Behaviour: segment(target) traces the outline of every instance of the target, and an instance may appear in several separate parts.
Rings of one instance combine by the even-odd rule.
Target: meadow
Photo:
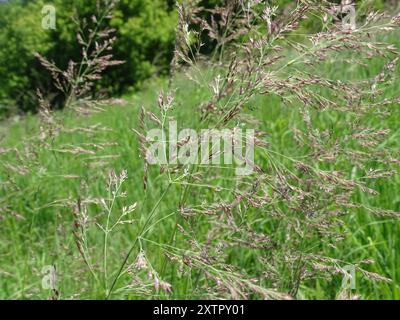
[[[232,195],[254,188],[253,184],[260,172],[239,182],[230,168],[219,166],[209,168],[149,165],[145,163],[140,133],[146,123],[150,128],[173,117],[181,128],[201,129],[213,123],[213,113],[209,122],[202,123],[204,102],[212,99],[216,89],[210,85],[223,71],[213,68],[206,62],[201,61],[176,73],[172,79],[161,77],[149,80],[139,92],[97,104],[88,113],[71,109],[12,118],[1,123],[0,225],[0,299],[138,299],[259,298],[334,299],[343,297],[361,299],[400,299],[400,219],[400,180],[398,166],[371,159],[371,166],[379,177],[365,184],[377,194],[358,190],[351,194],[352,201],[361,205],[347,207],[333,219],[341,222],[332,226],[318,213],[325,208],[315,208],[317,213],[303,216],[289,205],[293,198],[276,199],[272,190],[278,186],[274,183],[257,191],[269,194],[273,206],[268,203],[242,204],[230,211],[223,206],[232,201]],[[289,95],[288,102],[277,95],[255,93],[242,105],[241,116],[233,123],[265,132],[266,142],[256,153],[255,163],[263,168],[268,180],[283,173],[290,180],[292,171],[302,177],[307,174],[293,164],[310,158],[310,148],[301,146],[296,138],[296,130],[307,130],[301,102]],[[358,53],[351,50],[344,54],[335,53],[320,64],[318,72],[330,79],[349,82],[372,77],[380,73],[384,64],[377,58],[369,59],[367,65],[350,63]],[[390,133],[373,145],[374,150],[389,149],[396,154],[400,149],[400,104],[392,103],[387,118],[368,113],[362,120],[364,125],[378,130],[389,129]],[[331,132],[337,138],[351,131],[353,117],[344,111],[328,109],[311,111],[313,127],[319,132]],[[318,170],[342,171],[350,180],[363,179],[363,167],[344,156],[326,163],[310,160]],[[388,99],[399,95],[398,75],[398,66],[378,94]],[[347,266],[355,266],[356,284],[351,288],[343,288],[343,270]],[[290,48],[284,48],[282,65],[289,68],[286,75],[298,70],[290,67],[299,54]],[[311,199],[327,209],[336,207],[324,198],[330,191],[317,189],[321,196]],[[398,31],[378,39],[399,48]],[[322,88],[315,87],[311,91],[337,101],[341,98]],[[365,208],[381,208],[385,214],[376,214]],[[355,144],[351,150],[365,152],[364,146]],[[199,74],[202,82],[191,81]],[[297,231],[297,225],[311,228]],[[310,231],[318,223],[317,232]],[[145,123],[145,116],[154,119]],[[298,185],[308,182],[305,177]]]

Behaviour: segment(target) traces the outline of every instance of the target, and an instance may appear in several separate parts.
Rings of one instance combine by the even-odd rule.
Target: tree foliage
[[[81,54],[79,44],[77,40],[77,31],[80,26],[74,21],[89,21],[96,10],[96,0],[54,0],[52,4],[56,7],[57,21],[55,30],[43,30],[42,25],[42,10],[44,2],[40,0],[33,0],[28,3],[21,1],[14,2],[0,6],[0,71],[2,75],[0,82],[0,105],[2,114],[6,113],[17,107],[22,111],[35,110],[37,106],[35,95],[36,87],[47,93],[52,85],[52,81],[48,74],[42,69],[34,56],[36,51],[61,67],[68,66],[69,60],[77,60]],[[110,26],[116,29],[117,42],[114,47],[114,54],[117,59],[126,60],[125,64],[107,73],[99,86],[105,88],[114,93],[122,93],[125,89],[137,87],[145,79],[153,75],[167,72],[174,45],[174,32],[176,21],[176,13],[173,5],[163,0],[121,0],[114,18],[109,22]],[[62,97],[50,97],[57,100]]]

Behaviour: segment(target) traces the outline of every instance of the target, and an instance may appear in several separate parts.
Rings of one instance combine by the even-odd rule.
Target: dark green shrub
[[[88,21],[96,9],[96,0],[54,0],[51,4],[55,6],[57,14],[57,26],[55,30],[44,30],[41,26],[43,1],[33,0],[27,3],[21,1],[8,4],[0,5],[0,71],[3,76],[0,80],[0,103],[3,114],[10,109],[13,105],[24,111],[36,109],[35,91],[38,86],[45,92],[52,91],[51,79],[34,58],[33,53],[39,52],[50,60],[54,60],[62,69],[66,67],[70,59],[78,60],[81,53],[76,38],[78,25],[73,22],[73,16],[82,21],[85,17]],[[173,5],[163,0],[121,0],[114,19],[109,22],[116,30],[117,41],[113,51],[117,59],[127,61],[124,65],[106,73],[99,87],[108,89],[114,93],[119,93],[128,88],[135,88],[145,79],[153,75],[167,72],[174,44],[174,32],[176,21],[176,15]]]
[[[23,109],[32,98],[31,92],[26,89],[31,87],[33,83],[38,77],[38,65],[32,54],[35,51],[44,52],[48,51],[53,46],[48,33],[41,28],[41,18],[40,1],[23,4],[17,1],[12,4],[0,4],[0,11],[0,98],[0,115],[8,112],[11,104],[18,104]]]

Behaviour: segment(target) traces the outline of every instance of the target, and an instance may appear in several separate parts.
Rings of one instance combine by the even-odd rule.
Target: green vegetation
[[[96,9],[96,0],[76,0],[72,1],[56,0],[49,2],[38,0],[27,1],[17,0],[0,5],[0,72],[2,76],[0,80],[0,117],[22,111],[37,111],[36,88],[49,88],[53,85],[50,76],[38,70],[39,64],[33,53],[38,52],[63,67],[67,66],[70,59],[76,61],[81,53],[76,38],[78,28],[74,20],[82,21],[84,19],[90,20]],[[105,74],[101,83],[97,84],[98,89],[102,88],[113,94],[121,94],[132,89],[139,89],[143,81],[153,76],[167,74],[174,47],[175,27],[177,18],[174,1],[154,0],[121,0],[114,18],[109,24],[116,29],[117,42],[114,46],[115,59],[126,61],[125,65],[119,67]],[[55,30],[43,30],[41,25],[43,16],[42,11],[43,4],[50,4],[55,6],[57,15],[57,26]],[[372,8],[381,10],[384,6],[383,0],[369,0],[361,2],[360,13]],[[209,9],[224,2],[219,0],[204,0],[199,3]],[[275,0],[271,2],[283,8],[289,4],[293,5],[293,1],[283,0]],[[312,29],[315,21],[305,23],[305,31]],[[62,98],[53,94],[49,95],[54,102],[59,103]],[[206,38],[205,47],[210,48]]]
[[[93,106],[77,100],[77,106],[51,112],[43,100],[38,114],[11,118],[1,126],[0,175],[0,299],[125,299],[267,298],[334,299],[342,296],[342,268],[362,262],[356,272],[357,286],[347,294],[365,299],[400,299],[400,220],[399,169],[395,163],[383,161],[387,149],[397,156],[400,149],[400,113],[398,101],[383,104],[381,114],[367,108],[383,98],[397,98],[400,92],[396,82],[399,69],[397,65],[385,69],[382,56],[389,60],[395,48],[385,46],[373,57],[364,58],[364,48],[357,48],[351,33],[343,35],[350,46],[343,49],[341,41],[334,42],[341,49],[322,55],[312,47],[301,56],[298,51],[309,45],[289,46],[280,51],[267,41],[261,45],[271,49],[271,60],[276,52],[284,57],[261,71],[270,71],[268,93],[262,94],[264,87],[257,91],[258,84],[238,95],[241,80],[245,85],[258,78],[252,74],[246,78],[246,45],[235,47],[239,66],[235,71],[229,61],[231,47],[222,46],[210,60],[193,63],[195,55],[182,56],[189,62],[170,79],[161,75],[145,81],[157,67],[150,61],[174,43],[171,34],[177,14],[151,1],[121,1],[126,10],[117,12],[111,23],[122,37],[116,45],[116,58],[127,60],[126,70],[112,70],[100,85],[111,87],[119,76],[123,77],[116,87],[143,81],[140,91],[115,100],[99,101]],[[256,163],[264,170],[241,180],[222,167],[201,170],[198,166],[147,166],[143,153],[142,132],[176,118],[180,128],[203,129],[226,120],[216,111],[220,106],[222,115],[236,104],[241,106],[240,112],[226,122],[229,127],[244,126],[266,133],[266,144],[256,151]],[[43,53],[56,53],[64,43],[73,43],[72,31],[67,28],[57,35],[57,41],[46,38],[36,42],[15,41],[15,46],[24,46],[26,52],[40,44]],[[324,156],[334,149],[336,140],[360,157],[349,158],[339,152],[333,159],[314,158],[312,146]],[[355,84],[354,95],[361,98],[356,110],[342,100],[351,89],[336,90],[338,84]],[[55,266],[57,291],[42,285],[47,276],[46,266]],[[265,203],[254,203],[238,200],[239,205],[230,210],[225,208],[240,191],[254,201],[266,199]],[[17,79],[13,86],[1,85],[3,97],[10,99],[7,90],[29,86],[30,74],[25,80]],[[383,69],[394,72],[388,77],[385,73],[376,82],[372,93],[365,91],[363,79],[374,79]],[[286,89],[314,80],[328,79],[335,90],[313,83],[299,91]],[[400,47],[398,32],[380,35],[378,40]],[[308,170],[326,174],[332,182],[314,186],[315,178]],[[307,137],[295,132],[315,134],[321,140],[310,146],[306,142]],[[367,134],[387,130],[391,131],[381,139],[368,140]],[[256,45],[249,49],[249,66],[259,58]],[[297,209],[297,192],[304,197],[304,212]],[[80,13],[89,16],[88,1],[76,1],[82,5]],[[32,29],[22,27],[21,37],[35,37]],[[197,48],[194,33],[185,33],[191,41],[189,49]],[[369,175],[374,176],[358,189],[351,184],[364,180]],[[306,60],[310,52],[313,59],[322,58],[317,66]],[[365,128],[355,140],[349,140],[358,127]],[[328,32],[320,45],[329,47],[331,39]],[[246,194],[248,186],[266,198]],[[312,103],[307,104],[295,95],[302,92]],[[342,180],[352,185],[348,190],[334,180]],[[159,64],[165,67],[170,61],[167,53]],[[365,46],[367,54],[378,48],[369,43]],[[372,160],[361,161],[361,154],[369,152]],[[179,42],[179,29],[177,50],[185,51],[185,42]],[[330,202],[329,193],[345,203]],[[357,41],[364,45],[365,34],[361,31]],[[231,87],[224,82],[230,76],[235,79]],[[323,97],[327,108],[317,108]],[[68,9],[60,17],[61,21],[68,18]],[[264,179],[259,185],[253,184],[261,175]],[[59,1],[72,11],[71,3]],[[66,48],[73,58],[75,48]],[[381,160],[373,151],[383,151]],[[381,208],[375,214],[366,208]],[[386,107],[392,112],[384,118]],[[254,40],[259,35],[254,26]],[[351,202],[346,197],[346,189],[351,196]],[[154,29],[148,23],[155,20]]]
[[[52,81],[46,73],[40,72],[39,64],[33,53],[38,52],[63,67],[67,66],[69,61],[78,59],[81,53],[77,38],[78,25],[74,21],[90,20],[92,15],[96,13],[96,0],[77,0],[71,1],[55,0],[50,3],[40,0],[26,2],[20,1],[0,5],[0,71],[2,75],[0,82],[0,116],[5,113],[16,112],[15,106],[24,111],[37,110],[37,101],[35,94],[37,88],[51,88]],[[120,93],[130,88],[137,88],[142,81],[154,75],[166,75],[173,49],[174,41],[174,31],[177,19],[173,5],[168,5],[162,0],[123,0],[109,25],[116,29],[117,41],[114,47],[115,58],[127,61],[124,65],[105,75],[103,81],[97,88],[104,88],[113,93]],[[57,18],[56,30],[42,30],[42,8],[45,3],[55,5]],[[52,97],[55,102],[57,97]]]
[[[73,234],[73,214],[67,204],[75,199],[89,196],[94,199],[107,194],[106,183],[109,170],[127,170],[128,178],[123,187],[128,195],[117,204],[117,212],[122,206],[138,202],[140,206],[130,215],[135,223],[123,227],[111,241],[114,259],[110,261],[109,270],[117,268],[132,239],[140,228],[155,202],[167,186],[154,178],[158,175],[158,167],[152,168],[152,175],[149,180],[152,193],[145,193],[142,186],[143,164],[139,157],[139,148],[136,135],[130,129],[137,127],[137,119],[141,104],[153,110],[160,89],[166,89],[166,81],[159,81],[148,85],[141,93],[128,98],[125,106],[108,106],[104,112],[85,118],[69,117],[64,111],[57,116],[66,118],[67,128],[88,127],[99,125],[108,127],[111,131],[99,132],[89,136],[77,133],[63,134],[53,142],[53,150],[62,149],[67,145],[103,144],[115,141],[116,145],[93,155],[65,154],[39,148],[39,160],[46,169],[38,170],[16,177],[16,190],[3,195],[2,206],[8,205],[12,210],[2,214],[0,245],[0,258],[2,262],[0,270],[0,298],[47,298],[52,292],[41,288],[43,266],[56,264],[60,291],[63,298],[104,298],[103,288],[94,284],[90,274],[85,270],[79,254],[76,249]],[[356,293],[364,299],[400,299],[399,277],[400,273],[400,245],[397,239],[400,232],[400,222],[392,219],[383,219],[372,216],[361,210],[346,218],[343,230],[346,239],[334,249],[323,246],[323,253],[341,260],[350,262],[362,259],[372,259],[376,262],[367,269],[394,280],[390,283],[367,280],[358,273]],[[285,138],[292,128],[300,125],[297,111],[282,107],[277,99],[255,99],[252,104],[264,130],[269,133],[275,151],[293,156],[298,154],[298,149]],[[155,269],[162,270],[166,259],[156,243],[170,243],[171,235],[178,213],[175,208],[179,198],[179,189],[172,187],[153,219],[154,227],[149,229],[142,244],[149,260]],[[175,82],[177,106],[181,111],[179,119],[185,123],[193,116],[193,108],[207,95],[182,79]],[[370,205],[400,211],[399,185],[400,177],[396,176],[387,181],[376,185],[381,195],[362,199]],[[323,299],[336,297],[342,280],[341,276],[336,276],[331,280],[313,280],[303,284],[299,291],[299,298],[312,298]],[[191,274],[181,275],[171,266],[164,273],[165,280],[171,283],[174,292],[168,298],[202,298],[204,293],[196,292]],[[7,147],[15,147],[39,131],[37,118],[32,116],[7,127]],[[399,109],[385,122],[375,125],[390,128],[393,134],[390,141],[394,148],[400,148]],[[241,267],[251,270],[252,259],[237,252],[230,260],[240,263]],[[353,76],[355,70],[343,64],[331,72]],[[139,298],[134,287],[120,294],[116,294],[113,298],[126,297]],[[8,169],[2,172],[2,184],[6,183],[5,177],[16,174]],[[90,243],[101,246],[102,238],[98,234]],[[96,251],[94,261],[101,261],[101,252]],[[3,163],[14,163],[14,158],[10,155]],[[378,71],[378,67],[371,65],[370,72]],[[189,196],[196,198],[196,191]],[[115,154],[115,158],[106,158]],[[266,230],[267,234],[275,230]]]

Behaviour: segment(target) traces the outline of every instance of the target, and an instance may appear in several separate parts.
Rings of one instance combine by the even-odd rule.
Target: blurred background
[[[96,0],[56,0],[52,1],[32,0],[10,0],[0,3],[0,119],[12,115],[29,112],[35,112],[37,108],[36,89],[40,88],[44,92],[54,92],[51,76],[40,65],[33,53],[37,52],[54,62],[64,70],[70,60],[80,60],[80,47],[76,39],[78,25],[73,21],[90,19],[96,9]],[[109,23],[116,31],[117,40],[112,50],[116,59],[126,61],[123,65],[108,70],[95,89],[98,92],[106,92],[114,96],[139,89],[145,80],[155,76],[167,75],[174,48],[175,28],[178,19],[174,0],[121,0],[114,18]],[[397,0],[369,0],[365,1],[357,1],[357,13],[361,15],[371,9],[378,10],[399,5]],[[45,4],[56,7],[56,29],[42,29],[42,20],[44,16],[42,9]],[[290,0],[274,0],[274,4],[279,5],[281,15],[297,3]],[[307,20],[302,27],[311,33],[320,21]],[[216,7],[222,0],[204,0],[199,3],[206,8]],[[63,98],[55,93],[47,97],[56,107],[63,104],[56,102]],[[212,50],[213,43],[208,39],[204,39],[204,50]],[[339,4],[341,0],[331,1]]]

